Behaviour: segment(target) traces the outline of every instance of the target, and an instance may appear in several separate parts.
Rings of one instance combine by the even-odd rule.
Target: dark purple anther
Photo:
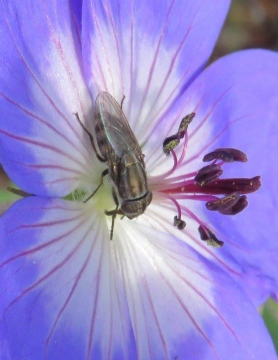
[[[225,163],[238,162],[246,162],[247,158],[246,154],[239,150],[234,148],[218,148],[204,156],[203,161],[206,162],[212,161],[211,164],[203,167],[198,171],[191,172],[190,174],[185,174],[184,179],[181,175],[173,179],[173,183],[169,180],[159,191],[174,203],[178,211],[178,215],[174,217],[174,226],[181,230],[187,225],[181,218],[182,209],[176,200],[180,197],[181,200],[197,198],[195,199],[206,201],[206,208],[211,211],[217,211],[221,214],[226,215],[235,215],[245,209],[248,204],[247,198],[245,194],[251,193],[258,190],[261,185],[261,179],[259,175],[252,178],[233,178],[219,179],[223,172],[222,167],[227,166]],[[172,170],[166,173],[167,177],[174,172],[177,167],[181,164],[185,154],[188,138],[187,132],[188,126],[196,114],[192,113],[182,119],[177,133],[165,139],[163,143],[163,150],[168,156],[171,152],[174,158],[174,165]],[[199,225],[199,231],[201,239],[209,245],[216,247],[222,247],[224,242],[217,239],[213,232],[207,228],[193,213],[190,217],[197,221]],[[185,143],[179,160],[174,150],[183,137]],[[187,211],[189,216],[191,212]]]
[[[206,241],[208,245],[210,245],[216,247],[222,247],[224,244],[224,242],[217,239],[213,232],[203,225],[202,226],[200,225],[198,229],[200,236],[201,240]]]
[[[211,182],[207,184],[201,189],[202,193],[213,194],[217,195],[218,194],[226,194],[228,195],[237,192],[243,194],[251,193],[258,190],[261,185],[261,179],[259,175],[255,177],[250,179],[246,178],[239,178],[221,179]],[[194,192],[201,192],[194,188]]]
[[[248,203],[247,197],[245,195],[241,195],[238,200],[234,205],[227,209],[220,209],[218,210],[221,214],[226,215],[235,215],[239,213],[245,209],[247,207]]]
[[[217,165],[211,164],[200,169],[194,179],[198,185],[203,186],[212,182],[219,178],[219,177],[223,172],[223,171],[219,165]]]
[[[174,226],[178,226],[176,227],[180,230],[183,230],[184,229],[186,225],[185,221],[184,221],[179,218],[177,217],[179,216],[175,216],[174,219]]]
[[[229,209],[235,205],[238,201],[240,197],[240,194],[236,192],[233,193],[222,198],[214,201],[210,201],[206,203],[206,206],[208,210],[217,211],[224,211],[227,209]]]
[[[211,161],[217,159],[221,160],[225,162],[231,162],[235,161],[246,162],[247,158],[246,154],[241,151],[237,149],[231,148],[218,148],[204,156],[203,161],[206,162]]]

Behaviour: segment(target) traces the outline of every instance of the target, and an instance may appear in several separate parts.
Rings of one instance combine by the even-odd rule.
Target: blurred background
[[[237,50],[252,48],[264,48],[278,51],[278,0],[232,0],[232,3],[229,14],[223,28],[214,52],[210,60],[213,61],[222,56]]]
[[[210,63],[218,58],[235,51],[251,48],[263,48],[278,51],[278,0],[232,0],[231,8],[215,49],[210,59]],[[265,305],[261,307],[260,311],[273,339],[278,354],[278,306],[275,302],[270,300]],[[10,200],[8,200],[6,188],[8,187],[9,180],[0,166],[0,214],[8,207]],[[278,83],[278,74],[276,74],[277,78]]]

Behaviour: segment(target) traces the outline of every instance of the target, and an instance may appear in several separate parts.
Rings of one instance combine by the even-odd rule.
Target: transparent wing
[[[123,154],[131,151],[141,155],[142,153],[140,146],[134,134],[131,129],[127,120],[117,101],[107,92],[100,92],[96,99],[96,108],[95,125],[97,141],[100,148],[109,144],[117,155],[117,156],[121,157]]]

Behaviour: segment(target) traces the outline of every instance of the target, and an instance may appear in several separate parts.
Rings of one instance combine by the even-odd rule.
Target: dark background
[[[264,48],[278,51],[278,0],[233,0],[228,17],[223,28],[214,52],[211,58],[213,61],[219,57],[238,50],[252,48]]]

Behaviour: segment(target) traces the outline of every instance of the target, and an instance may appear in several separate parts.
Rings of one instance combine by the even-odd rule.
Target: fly
[[[122,100],[121,107],[114,98],[108,92],[100,92],[96,99],[95,106],[94,126],[96,142],[99,150],[98,154],[93,136],[84,126],[80,120],[78,114],[75,114],[78,121],[82,127],[89,136],[94,151],[99,161],[106,163],[108,167],[102,173],[99,185],[85,202],[87,202],[98,190],[103,183],[103,178],[108,174],[112,183],[112,195],[116,205],[116,209],[109,211],[105,211],[106,215],[112,216],[112,224],[110,234],[110,241],[113,237],[114,223],[117,214],[125,216],[131,219],[135,218],[144,213],[147,207],[151,202],[153,193],[148,190],[147,178],[143,154],[140,146],[122,110]]]

